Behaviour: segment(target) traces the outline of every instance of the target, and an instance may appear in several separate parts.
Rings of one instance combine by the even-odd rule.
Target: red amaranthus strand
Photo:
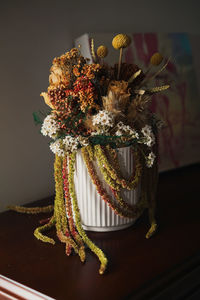
[[[126,210],[130,213],[131,213],[132,218],[133,217],[135,217],[141,213],[144,207],[141,205],[140,204],[132,205],[124,201],[122,197],[120,192],[115,190],[111,188],[111,190],[117,201],[119,205],[120,206],[125,210]]]
[[[101,197],[109,206],[116,214],[122,217],[132,218],[132,217],[136,215],[131,211],[126,211],[117,205],[107,193],[104,188],[103,188],[101,183],[100,180],[99,180],[92,162],[89,157],[89,153],[88,152],[87,147],[81,149],[83,157],[85,162],[92,181],[96,187],[97,191],[100,195]]]
[[[130,180],[126,180],[123,178],[117,173],[120,173],[116,170],[119,168],[109,162],[109,159],[106,154],[107,154],[103,147],[99,145],[97,145],[95,146],[96,156],[97,154],[104,163],[105,167],[110,174],[111,178],[117,181],[115,182],[119,184],[120,184],[122,188],[127,188],[125,189],[131,190],[137,187],[139,180],[141,176],[142,171],[142,167],[140,161],[139,156],[137,151],[136,150],[134,154],[135,160],[135,170],[134,175],[133,177],[132,175]]]
[[[60,156],[59,158],[56,154],[54,166],[55,186],[56,193],[54,205],[54,210],[56,227],[57,235],[61,242],[65,243],[66,245],[66,254],[69,255],[70,253],[70,248],[69,244],[73,248],[75,252],[79,254],[79,249],[77,243],[71,238],[70,233],[68,221],[66,214],[64,202],[63,180],[62,175],[62,168],[63,160]]]
[[[119,175],[121,178],[122,176],[121,171],[118,158],[117,153],[118,152],[109,145],[107,145],[104,149],[106,155],[108,159],[111,163],[113,167]],[[134,179],[136,171],[135,165],[133,168],[133,173],[130,178],[129,181],[130,182]],[[131,151],[133,155],[134,153],[133,154],[133,149],[131,146]]]

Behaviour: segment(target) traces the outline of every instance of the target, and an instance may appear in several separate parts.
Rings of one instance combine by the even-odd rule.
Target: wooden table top
[[[189,272],[200,265],[200,165],[195,165],[164,173],[160,175],[158,190],[158,207],[157,211],[159,227],[157,234],[149,240],[144,239],[149,226],[148,219],[145,213],[136,224],[129,228],[118,232],[102,233],[88,232],[89,237],[107,254],[109,260],[108,271],[103,275],[98,275],[99,260],[88,250],[86,263],[82,264],[76,254],[69,257],[65,256],[65,246],[58,241],[54,246],[37,240],[33,235],[34,228],[38,227],[39,221],[49,215],[25,215],[10,211],[5,212],[0,214],[0,274],[17,281],[58,300],[71,299],[97,299],[115,299],[150,299],[152,295],[157,294],[167,285],[174,281],[184,273]],[[45,205],[52,202],[51,198],[39,202],[39,204]]]

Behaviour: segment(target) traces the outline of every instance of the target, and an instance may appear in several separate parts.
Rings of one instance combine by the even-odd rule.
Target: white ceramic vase
[[[78,203],[80,211],[83,228],[90,231],[97,231],[101,232],[121,230],[130,226],[136,221],[136,218],[124,218],[117,215],[114,212],[104,201],[98,193],[95,186],[92,182],[86,166],[82,157],[81,150],[79,150],[76,156],[75,172],[74,177],[75,189]],[[125,147],[117,149],[120,166],[122,175],[126,178],[130,177],[133,172],[134,165],[133,164],[133,156],[131,151],[131,147]],[[137,188],[133,190],[129,191],[124,189],[122,191],[122,196],[125,201],[130,204],[135,204],[139,201],[141,190],[140,183]],[[95,161],[94,165],[99,178],[101,181],[104,188],[112,199],[116,202],[115,198],[108,185],[104,180],[102,175],[96,162]]]

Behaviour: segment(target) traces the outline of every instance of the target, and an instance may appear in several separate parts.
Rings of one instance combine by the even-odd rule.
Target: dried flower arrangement
[[[151,78],[157,76],[168,64],[164,63],[161,69],[152,75],[150,69],[145,73],[135,64],[122,63],[123,49],[129,46],[131,39],[125,34],[117,34],[112,41],[113,47],[119,51],[119,62],[113,66],[107,65],[104,60],[108,53],[107,47],[101,44],[95,52],[93,39],[91,43],[91,51],[94,63],[89,64],[86,58],[82,56],[79,49],[74,48],[59,57],[54,58],[50,71],[48,91],[41,93],[46,104],[51,108],[51,112],[45,117],[41,129],[42,134],[51,138],[50,148],[55,155],[55,187],[56,193],[54,205],[43,208],[22,208],[18,207],[12,208],[18,211],[32,213],[54,211],[53,215],[46,223],[35,230],[34,235],[40,240],[54,244],[54,240],[42,234],[55,225],[58,238],[66,245],[66,254],[70,255],[72,249],[79,255],[81,262],[85,261],[85,243],[97,255],[101,263],[99,273],[103,275],[107,264],[107,259],[104,253],[89,239],[82,226],[80,213],[77,201],[74,183],[74,167],[77,151],[81,151],[91,179],[102,199],[120,216],[130,218],[141,215],[145,208],[148,208],[151,226],[146,236],[148,239],[155,231],[157,226],[155,218],[155,197],[157,177],[157,131],[161,123],[155,115],[151,113],[149,106],[152,94],[168,89],[168,85],[150,88],[147,86]],[[116,148],[131,146],[134,159],[134,173],[128,181],[121,174],[117,157]],[[133,206],[125,202],[120,193],[122,189],[132,190],[141,182],[142,195],[139,202]],[[116,199],[114,203],[103,187],[94,167],[93,161],[96,160],[106,183],[108,184]],[[155,53],[150,60],[150,65],[159,66],[164,60],[160,53]]]

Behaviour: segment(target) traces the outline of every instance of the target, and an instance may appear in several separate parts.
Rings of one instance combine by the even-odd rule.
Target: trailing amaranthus
[[[142,169],[141,162],[140,164],[139,156],[137,150],[135,153],[135,176],[129,181],[121,177],[120,176],[117,171],[117,166],[115,166],[111,165],[109,161],[105,151],[104,150],[100,145],[96,145],[95,147],[95,151],[96,157],[97,157],[99,162],[104,165],[105,168],[110,175],[112,179],[116,181],[116,183],[120,185],[123,188],[125,188],[129,190],[135,189],[139,181],[141,175]]]
[[[91,157],[91,146],[86,146],[88,147],[82,148],[82,154],[90,176],[92,181],[96,187],[97,191],[100,195],[101,197],[117,215],[127,218],[133,218],[139,215],[140,215],[144,208],[143,203],[138,202],[138,203],[132,206],[127,204],[122,198],[120,194],[120,191],[115,189],[111,187],[111,189],[116,198],[116,201],[113,200],[106,191],[103,187],[101,182],[98,177],[92,160]],[[106,182],[106,178],[104,177],[104,178]]]
[[[106,257],[100,248],[97,247],[88,237],[82,227],[80,213],[77,201],[74,184],[73,177],[74,173],[75,155],[75,151],[74,153],[70,155],[69,170],[70,170],[69,183],[69,188],[70,194],[72,198],[73,207],[74,209],[76,226],[79,233],[84,241],[88,246],[98,257],[101,263],[99,271],[100,274],[103,274],[105,271],[107,263],[107,259]]]

